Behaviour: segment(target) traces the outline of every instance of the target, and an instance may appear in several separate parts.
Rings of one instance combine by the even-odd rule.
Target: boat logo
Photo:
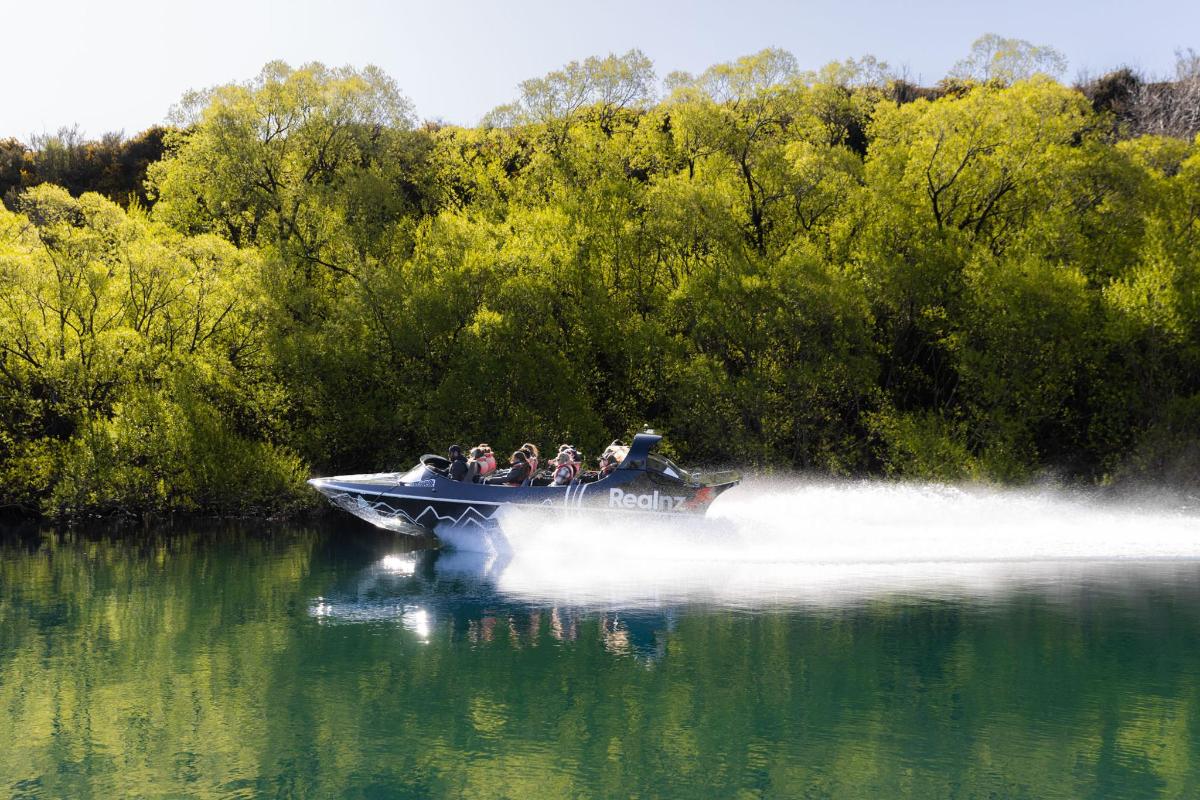
[[[609,506],[613,508],[624,508],[631,509],[635,508],[662,511],[670,511],[681,510],[686,497],[665,495],[656,490],[651,494],[640,494],[628,493],[619,488],[611,488],[609,492]]]

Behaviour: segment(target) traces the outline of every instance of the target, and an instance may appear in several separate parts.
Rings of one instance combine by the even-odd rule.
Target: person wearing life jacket
[[[578,464],[579,459],[573,446],[569,444],[560,444],[557,455],[555,457],[553,463],[556,469],[558,464],[558,457],[565,453],[567,454],[571,462]]]
[[[574,445],[567,444],[561,444],[559,450],[560,454],[564,452],[568,453],[571,461],[575,464],[576,470],[577,472],[582,470],[582,456]]]
[[[494,452],[488,444],[484,443],[480,443],[475,449],[480,451],[481,455],[479,458],[479,472],[481,478],[485,478],[495,472],[497,468],[497,464]]]
[[[559,486],[565,486],[570,484],[578,476],[579,470],[579,464],[572,460],[570,453],[566,451],[562,451],[557,456],[555,460],[555,466],[552,485]]]
[[[491,478],[487,479],[486,483],[520,487],[531,475],[527,456],[524,451],[518,450],[513,453],[510,460],[511,466],[503,475],[497,475]]]
[[[536,445],[529,443],[524,443],[520,449],[526,453],[530,467],[530,474],[535,476],[538,470],[540,457],[540,453]]]
[[[599,476],[602,478],[614,471],[618,463],[616,456],[612,453],[605,453],[600,460]]]
[[[469,470],[467,460],[462,453],[462,449],[459,445],[455,444],[448,447],[448,456],[449,464],[447,472],[449,479],[457,481],[462,481],[466,479]]]
[[[478,446],[471,449],[469,458],[467,464],[468,469],[465,482],[478,483],[482,482],[482,464],[483,452]]]

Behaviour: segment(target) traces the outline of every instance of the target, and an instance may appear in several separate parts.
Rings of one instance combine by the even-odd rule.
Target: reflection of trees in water
[[[335,538],[308,531],[204,531],[119,540],[65,535],[0,547],[0,719],[21,735],[0,745],[0,787],[33,786],[45,796],[492,796],[717,796],[974,797],[1195,796],[1199,780],[1200,594],[1194,581],[1086,590],[1071,604],[1020,593],[989,606],[885,597],[853,608],[755,613],[725,609],[591,610],[505,599],[482,576],[441,574],[423,560],[396,559],[392,537]],[[318,619],[305,611],[317,596],[337,607],[420,609],[431,621],[424,639],[386,615]]]
[[[30,781],[32,797],[208,795],[207,781],[253,780],[269,746],[271,726],[266,710],[277,703],[278,655],[295,647],[295,631],[285,624],[297,607],[296,599],[308,594],[320,538],[315,531],[300,529],[247,530],[223,525],[94,536],[76,532],[49,532],[31,540],[0,539],[0,717],[6,730],[23,732],[0,747],[0,787]],[[208,776],[209,766],[218,764],[218,774]]]

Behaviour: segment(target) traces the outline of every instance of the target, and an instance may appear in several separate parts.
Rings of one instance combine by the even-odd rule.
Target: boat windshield
[[[686,481],[688,477],[688,473],[668,459],[658,454],[651,454],[647,455],[646,469],[661,473],[677,480]]]
[[[399,482],[405,484],[415,483],[426,478],[427,467],[423,463],[419,463],[400,477]]]

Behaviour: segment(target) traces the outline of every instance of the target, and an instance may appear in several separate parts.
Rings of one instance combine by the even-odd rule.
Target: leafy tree
[[[791,53],[773,49],[664,81],[668,96],[657,99],[653,66],[640,51],[583,60],[521,84],[515,100],[474,128],[415,123],[409,102],[380,70],[269,64],[255,80],[189,94],[175,111],[175,129],[87,142],[72,129],[29,146],[11,140],[0,145],[0,174],[15,212],[0,217],[0,449],[6,502],[26,509],[261,508],[292,504],[300,474],[396,466],[442,442],[486,440],[499,447],[569,440],[590,452],[647,424],[664,429],[680,457],[854,473],[1020,479],[1050,468],[1093,481],[1131,473],[1123,464],[1190,464],[1187,454],[1158,461],[1139,455],[1191,425],[1200,372],[1200,163],[1185,124],[1142,136],[1146,119],[1186,121],[1185,115],[1146,116],[1148,83],[1121,76],[1074,91],[1045,74],[1061,67],[1056,52],[992,36],[981,40],[955,82],[930,91],[907,85],[871,56],[804,73]],[[237,483],[255,461],[270,465],[260,480]],[[146,169],[148,212],[131,183]],[[1187,98],[1187,69],[1168,88]],[[66,188],[35,187],[50,175]]]
[[[17,208],[19,190],[44,183],[62,186],[75,196],[91,191],[101,193],[125,207],[133,203],[150,206],[145,184],[149,164],[162,158],[165,128],[155,126],[128,140],[120,133],[108,133],[96,141],[85,141],[77,126],[61,128],[57,133],[33,136],[29,147],[12,138],[0,144],[0,196],[11,210]]]
[[[969,55],[955,64],[949,77],[976,81],[981,83],[994,82],[1009,84],[1028,79],[1038,74],[1058,78],[1066,71],[1067,62],[1064,56],[1052,47],[1034,45],[1022,39],[1006,38],[989,32],[977,39],[972,45]]]
[[[212,236],[181,238],[93,193],[74,200],[61,188],[45,186],[29,190],[21,198],[22,215],[2,212],[0,219],[0,420],[9,451],[4,471],[27,476],[5,484],[3,503],[61,512],[161,510],[198,507],[213,510],[269,509],[296,502],[302,468],[293,455],[271,444],[280,398],[263,369],[263,318],[258,308],[258,258]]]
[[[574,117],[586,108],[606,127],[615,115],[626,109],[645,109],[654,98],[655,76],[652,63],[640,50],[633,49],[622,55],[611,54],[605,58],[591,57],[581,63],[575,61],[543,77],[523,81],[519,87],[520,97],[515,103],[497,108],[484,117],[484,127],[508,127],[521,124],[553,124],[560,129],[565,129]]]

